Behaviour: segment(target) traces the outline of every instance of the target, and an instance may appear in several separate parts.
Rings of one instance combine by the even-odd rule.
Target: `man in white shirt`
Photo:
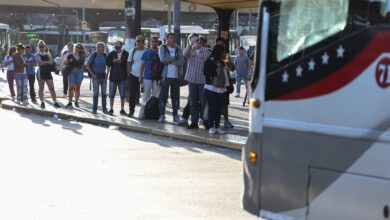
[[[132,117],[134,115],[135,107],[136,103],[139,98],[140,88],[140,82],[139,78],[141,74],[141,71],[142,57],[146,49],[144,45],[145,41],[144,36],[140,35],[136,37],[136,47],[131,50],[129,54],[127,66],[127,70],[129,81],[128,88],[125,89],[130,92],[129,93],[129,112],[128,117]]]

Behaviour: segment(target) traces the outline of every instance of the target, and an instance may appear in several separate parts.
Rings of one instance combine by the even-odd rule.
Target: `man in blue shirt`
[[[32,48],[31,47],[30,45],[26,45],[25,48],[25,53],[23,56],[27,65],[26,68],[27,76],[28,76],[30,95],[31,101],[35,104],[37,104],[36,95],[34,86],[35,82],[35,68],[36,62],[35,55],[31,53]]]
[[[100,85],[102,96],[102,109],[103,113],[107,113],[106,100],[107,77],[107,65],[106,60],[107,56],[104,52],[105,48],[105,44],[99,41],[96,45],[96,51],[90,55],[87,65],[88,70],[92,73],[93,95],[93,108],[92,113],[95,114],[97,113],[98,101],[99,91],[99,87]]]
[[[142,105],[145,105],[148,100],[150,99],[151,95],[158,98],[159,96],[160,91],[160,87],[158,86],[158,82],[161,76],[159,76],[156,78],[152,79],[151,70],[151,68],[155,68],[154,65],[158,65],[159,60],[158,53],[158,38],[156,37],[151,37],[150,41],[151,43],[151,49],[149,49],[145,52],[144,53],[141,59],[142,59],[141,69],[140,82],[143,86],[144,90],[143,91],[142,101]]]

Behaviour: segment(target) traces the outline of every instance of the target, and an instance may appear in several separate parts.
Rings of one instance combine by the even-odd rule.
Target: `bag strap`
[[[131,57],[132,59],[131,58],[131,63],[134,64],[134,56],[137,50],[137,49],[135,46],[132,50],[131,55],[132,55]]]
[[[94,65],[97,54],[97,52],[93,52],[93,56],[90,66],[93,67],[93,65]]]

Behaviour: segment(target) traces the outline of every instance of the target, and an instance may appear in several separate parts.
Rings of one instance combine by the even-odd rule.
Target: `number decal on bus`
[[[390,58],[383,58],[378,64],[377,68],[376,69],[376,79],[377,83],[380,87],[384,89],[390,86]]]

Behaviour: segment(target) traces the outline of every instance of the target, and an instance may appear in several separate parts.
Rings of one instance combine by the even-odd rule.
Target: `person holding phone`
[[[184,55],[187,59],[187,68],[185,76],[185,80],[188,81],[189,96],[190,104],[191,119],[191,123],[188,127],[188,129],[198,129],[199,118],[202,118],[205,106],[206,101],[204,92],[205,82],[205,77],[203,71],[204,66],[207,59],[210,55],[209,50],[201,46],[200,39],[198,34],[191,34],[189,37],[190,44],[184,50]]]
[[[121,109],[120,114],[123,116],[128,116],[124,109],[125,99],[125,82],[127,74],[127,62],[129,54],[126,50],[122,49],[123,44],[119,40],[115,44],[115,50],[110,53],[107,58],[107,66],[110,68],[109,85],[110,109],[108,113],[109,115],[113,115],[114,111],[113,112],[113,107],[116,91],[119,90],[121,102]]]

